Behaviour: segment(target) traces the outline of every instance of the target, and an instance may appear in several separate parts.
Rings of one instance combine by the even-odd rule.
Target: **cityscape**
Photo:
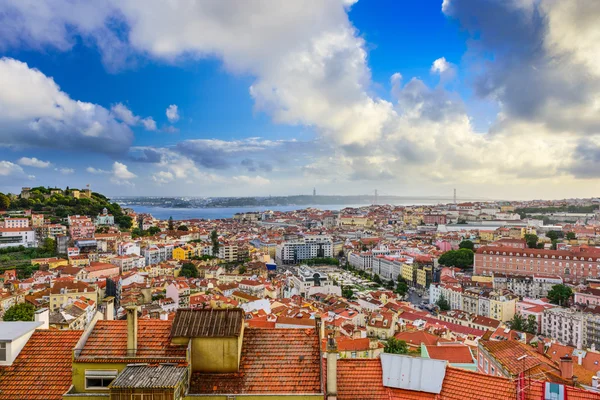
[[[0,400],[413,400],[600,400],[600,46],[600,3],[584,0],[432,0],[412,2],[351,0],[229,0],[150,1],[0,0]]]

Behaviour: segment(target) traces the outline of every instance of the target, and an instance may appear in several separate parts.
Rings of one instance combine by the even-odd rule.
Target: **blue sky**
[[[600,8],[579,0],[565,7],[550,1],[511,0],[331,1],[300,2],[252,1],[176,3],[102,0],[92,3],[64,0],[28,6],[27,2],[10,0],[0,6],[0,126],[0,186],[3,191],[18,191],[21,186],[85,186],[110,195],[257,195],[310,193],[315,186],[320,193],[363,194],[378,188],[380,193],[402,195],[447,195],[455,188],[466,195],[491,198],[572,197],[597,195],[600,162],[599,71],[597,60],[596,28],[591,16],[600,15]],[[582,43],[574,48],[567,38],[580,37]],[[577,71],[576,77],[565,77],[565,71]],[[178,111],[167,118],[167,107]]]

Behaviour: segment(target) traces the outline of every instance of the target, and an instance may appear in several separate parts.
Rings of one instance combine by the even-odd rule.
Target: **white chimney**
[[[49,312],[48,308],[42,308],[36,311],[35,312],[34,317],[34,321],[41,321],[43,324],[37,329],[49,329]]]
[[[127,316],[127,357],[135,357],[137,352],[137,333],[138,323],[137,306],[131,306],[126,308]]]
[[[583,357],[582,352],[579,352],[578,355],[578,364],[581,365],[582,365],[582,359]]]
[[[333,400],[337,398],[337,360],[338,354],[336,341],[331,334],[327,339],[326,354],[326,359],[327,377],[326,388],[327,400]]]
[[[161,311],[163,312],[160,312],[160,320],[166,320],[164,321],[168,320],[169,313],[165,311]]]

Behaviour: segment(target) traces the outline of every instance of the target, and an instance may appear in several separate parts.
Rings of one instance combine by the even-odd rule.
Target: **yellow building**
[[[338,221],[339,226],[346,227],[372,227],[374,221],[365,216],[341,216]]]
[[[89,300],[91,300],[98,304],[98,289],[84,282],[79,281],[77,282],[57,282],[50,290],[50,301],[49,303],[50,311],[55,311],[74,302],[77,299],[84,297]]]
[[[37,265],[35,264],[44,265],[48,265],[49,269],[54,269],[60,266],[68,265],[69,263],[67,259],[65,259],[54,257],[50,257],[52,258],[43,258],[31,259],[31,265]]]
[[[188,260],[195,256],[197,256],[196,248],[189,244],[188,244],[178,247],[173,250],[173,258],[176,260]]]
[[[432,277],[432,267],[426,266],[428,267],[422,267],[417,270],[416,281],[417,286],[422,287],[420,288],[425,288],[431,283]]]
[[[490,307],[489,318],[491,318],[505,322],[512,320],[516,311],[516,304],[519,297],[512,295],[508,295],[502,295],[490,296]]]
[[[417,266],[413,264],[403,264],[401,270],[401,275],[404,280],[410,285],[411,285],[415,283],[415,272],[417,268]]]
[[[496,231],[492,230],[480,230],[479,232],[479,236],[481,241],[490,242],[494,242],[497,238],[497,236]]]

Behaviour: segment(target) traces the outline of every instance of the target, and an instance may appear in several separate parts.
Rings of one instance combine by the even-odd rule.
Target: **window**
[[[117,377],[118,371],[116,370],[85,370],[85,383],[86,389],[96,390],[101,389],[108,389],[109,384]]]
[[[489,371],[488,366],[489,368],[489,364],[487,358],[485,361],[484,369],[487,374]]]
[[[356,358],[357,354],[354,350],[352,353],[351,351],[351,358]]]
[[[481,354],[479,357],[479,365],[482,366],[483,366],[483,357]]]
[[[7,359],[7,349],[6,342],[0,342],[0,361],[6,361]]]

